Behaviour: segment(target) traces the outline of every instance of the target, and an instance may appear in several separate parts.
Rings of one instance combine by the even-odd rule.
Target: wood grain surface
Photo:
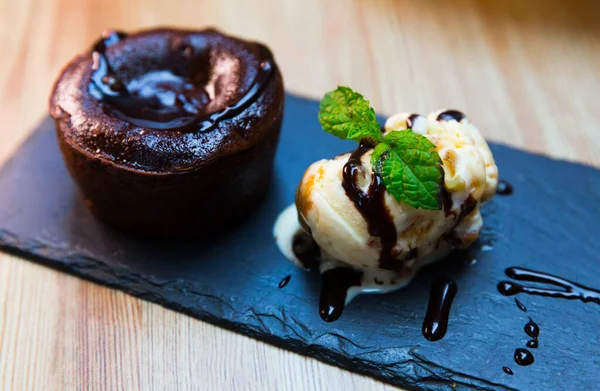
[[[349,84],[366,95],[379,112],[411,111],[424,113],[444,106],[464,110],[489,139],[557,157],[600,165],[600,7],[596,0],[380,0],[302,0],[215,1],[211,0],[0,0],[0,162],[5,160],[46,112],[48,91],[62,66],[77,52],[85,50],[108,27],[129,30],[158,25],[197,27],[212,25],[231,33],[263,41],[273,49],[290,91],[316,98],[339,84]],[[5,254],[0,254],[0,390],[150,389],[381,390],[389,386],[226,331],[126,295]]]

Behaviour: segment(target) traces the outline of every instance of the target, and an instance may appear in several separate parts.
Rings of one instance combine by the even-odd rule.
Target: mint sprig
[[[375,147],[370,159],[376,174],[380,176],[388,192],[399,202],[403,202],[416,208],[431,210],[441,210],[441,193],[443,186],[443,172],[442,163],[433,143],[424,136],[414,133],[410,129],[390,132],[384,137],[381,132],[374,111],[369,102],[360,94],[348,87],[340,86],[335,90],[327,93],[322,100],[318,118],[324,130],[342,139],[349,139],[360,142],[367,142]]]
[[[348,139],[360,142],[367,141],[372,144],[376,144],[383,141],[383,137],[379,129],[379,125],[377,121],[375,113],[369,102],[360,94],[348,87],[340,86],[335,90],[325,94],[321,102],[318,117],[322,126],[325,131],[334,135],[343,140]]]

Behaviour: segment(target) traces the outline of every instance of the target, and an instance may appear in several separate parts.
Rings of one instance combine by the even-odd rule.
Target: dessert
[[[306,171],[297,191],[295,203],[281,214],[275,225],[274,232],[279,248],[291,261],[304,268],[318,268],[323,275],[320,312],[323,319],[329,321],[339,318],[345,303],[361,292],[388,292],[407,285],[419,269],[425,265],[443,258],[453,249],[467,247],[476,240],[483,223],[479,207],[494,196],[498,180],[498,171],[487,143],[465,115],[455,110],[441,110],[425,116],[403,113],[391,116],[381,131],[373,110],[362,96],[345,86],[326,94],[321,104],[319,119],[325,130],[341,138],[358,141],[360,145],[354,152],[315,162]]]
[[[219,230],[241,216],[260,200],[271,178],[273,160],[279,136],[283,110],[284,94],[282,77],[270,51],[264,45],[231,37],[214,30],[191,31],[171,29],[154,29],[131,34],[107,32],[89,52],[76,56],[64,69],[54,86],[50,99],[50,114],[54,118],[58,140],[67,168],[81,190],[87,204],[95,215],[115,228],[134,235],[156,237],[201,235]]]

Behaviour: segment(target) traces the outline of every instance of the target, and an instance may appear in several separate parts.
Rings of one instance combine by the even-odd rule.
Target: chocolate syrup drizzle
[[[320,297],[319,310],[321,318],[327,322],[332,322],[339,319],[344,309],[348,289],[353,286],[360,286],[362,282],[363,272],[352,268],[337,267],[326,271],[322,274],[322,281]],[[319,246],[314,240],[311,235],[301,230],[296,233],[292,240],[292,249],[296,257],[303,265],[306,270],[318,270],[321,254]],[[279,288],[284,287],[289,281],[290,276],[286,276],[279,284]]]
[[[530,337],[536,340],[539,336],[539,326],[530,318],[529,317],[529,322],[525,325],[524,330],[526,334]]]
[[[527,308],[525,306],[522,302],[517,299],[519,298],[515,298],[515,303],[520,310],[524,312],[527,312]]]
[[[457,286],[452,280],[437,280],[432,285],[430,291],[430,295],[427,312],[423,322],[422,331],[424,337],[429,341],[437,341],[442,339],[446,334],[451,306],[457,292]]]
[[[538,339],[531,339],[533,340],[529,340],[526,344],[527,347],[532,348],[538,348]]]
[[[529,322],[525,325],[524,330],[527,335],[532,339],[527,342],[526,346],[530,348],[537,348],[539,343],[538,339],[540,330],[539,331],[539,326],[531,319],[533,318],[529,318]]]
[[[111,67],[106,55],[106,49],[127,37],[125,33],[112,31],[105,34],[92,48],[94,63],[93,67],[94,71],[91,78],[90,91],[92,95],[107,104],[103,108],[107,113],[131,124],[145,128],[186,132],[208,132],[212,130],[222,121],[236,117],[254,102],[274,72],[273,62],[272,58],[267,58],[262,61],[258,73],[249,90],[243,97],[233,104],[219,111],[208,114],[199,113],[194,107],[198,102],[182,93],[177,94],[175,101],[172,105],[166,104],[155,96],[147,97],[136,96],[130,92]]]
[[[522,293],[539,296],[565,299],[570,300],[578,300],[588,303],[590,302],[600,304],[600,290],[593,289],[556,276],[545,273],[517,267],[512,267],[505,270],[505,274],[509,277],[515,280],[546,284],[559,287],[564,289],[541,288],[525,286],[511,281],[501,281],[497,287],[500,293],[506,296],[510,296]],[[539,336],[540,330],[538,325],[530,317],[528,322],[524,327],[524,331],[531,339],[525,344],[529,348],[536,349],[539,345]],[[514,357],[515,362],[519,365],[526,366],[534,363],[534,355],[527,349],[519,348],[515,350]],[[515,302],[520,310],[526,312],[527,310],[523,304],[515,298]]]
[[[540,329],[536,322],[529,316],[529,321],[525,324],[524,329],[525,334],[531,338],[530,340],[526,342],[526,347],[533,349],[537,349],[539,345],[539,339]],[[534,355],[529,350],[521,348],[517,348],[513,356],[514,360],[518,365],[525,366],[531,365],[534,361]],[[518,308],[523,312],[527,312],[526,307],[515,297],[515,302]],[[502,367],[505,373],[512,375],[512,371],[507,372],[507,367]],[[506,271],[509,276],[514,276],[513,272],[508,273],[510,269],[518,269],[516,268],[511,268]],[[527,269],[519,269],[523,271]],[[500,283],[498,287],[500,288]]]
[[[503,281],[498,284],[497,288],[502,295],[510,296],[522,293],[533,295],[571,300],[580,300],[586,303],[590,302],[600,304],[600,290],[596,290],[553,275],[522,268],[513,267],[505,270],[505,274],[514,280],[548,284],[564,288],[563,290],[544,288],[530,287],[521,285],[521,284],[509,281]]]
[[[524,327],[524,332],[532,339],[527,342],[526,347],[534,349],[538,348],[539,326],[529,316],[529,321]],[[523,366],[531,365],[534,361],[534,356],[529,350],[521,348],[516,348],[514,355],[514,359],[517,364]],[[503,367],[504,372],[510,375],[514,375],[513,374],[511,369],[506,367]],[[517,299],[516,299],[515,300],[520,310],[522,305]],[[507,369],[510,371],[509,373]]]
[[[324,272],[322,276],[322,286],[320,298],[319,312],[322,319],[327,322],[332,322],[340,318],[343,311],[347,295],[348,289],[354,286],[360,286],[362,282],[363,272],[349,268],[334,268]]]
[[[466,118],[467,118],[465,114],[457,110],[447,110],[443,112],[442,112],[437,116],[436,120],[439,121],[455,121],[459,122]]]
[[[311,235],[303,231],[298,231],[294,236],[292,240],[292,250],[297,258],[302,264],[306,270],[318,270],[319,262],[321,254],[320,248]]]
[[[396,268],[396,258],[393,253],[397,240],[397,233],[395,225],[390,214],[385,205],[384,199],[385,187],[380,177],[374,173],[371,175],[371,182],[365,194],[358,184],[358,175],[364,175],[364,168],[361,162],[361,157],[373,147],[367,143],[362,142],[357,149],[353,151],[343,169],[343,178],[342,185],[347,195],[354,204],[365,220],[367,224],[369,235],[380,238],[382,249],[379,261],[379,267],[383,269],[392,270]],[[413,256],[416,254],[409,254]]]
[[[458,215],[456,220],[455,227],[457,226],[477,207],[478,203],[476,199],[470,194],[469,194],[463,203],[460,208],[460,211]]]
[[[424,118],[422,115],[418,114],[412,114],[410,115],[409,115],[406,121],[407,123],[407,127],[412,129],[418,119],[422,117]]]

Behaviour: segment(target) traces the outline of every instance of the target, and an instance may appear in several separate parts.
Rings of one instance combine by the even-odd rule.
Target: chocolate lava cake
[[[106,32],[90,51],[74,58],[64,69],[56,82],[50,97],[50,114],[54,118],[58,140],[67,168],[83,193],[86,203],[98,218],[121,231],[137,236],[156,237],[196,236],[218,231],[245,214],[261,199],[268,187],[283,114],[284,94],[282,77],[269,49],[261,44],[228,36],[214,30],[191,31],[171,29],[153,29],[129,35],[112,31]]]

